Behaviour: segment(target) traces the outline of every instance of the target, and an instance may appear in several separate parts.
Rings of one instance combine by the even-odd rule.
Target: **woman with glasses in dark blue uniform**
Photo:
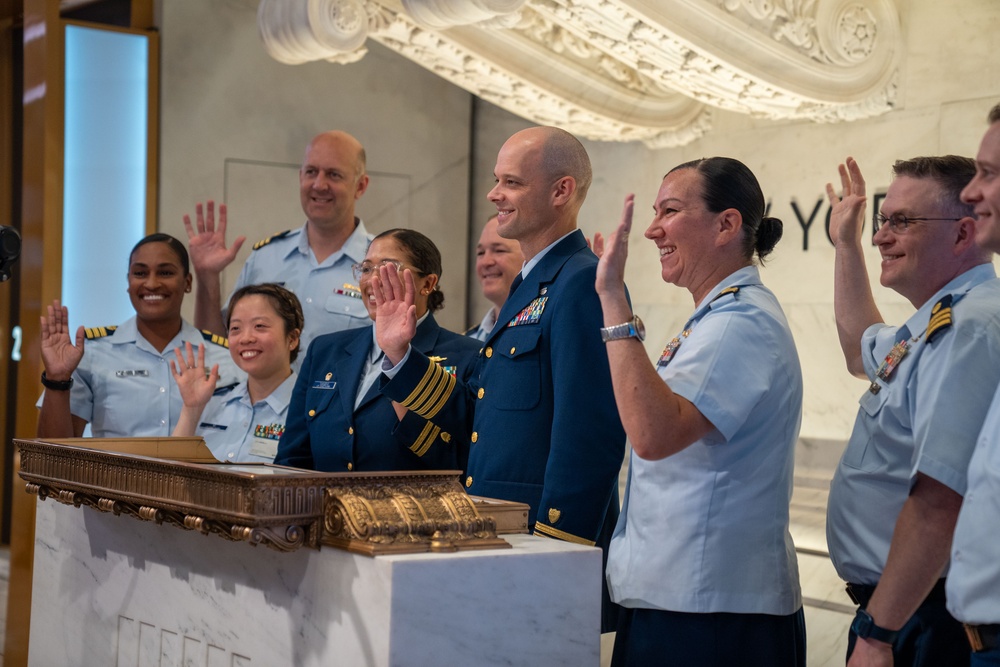
[[[378,384],[383,356],[374,337],[374,326],[318,336],[309,347],[294,388],[285,428],[274,463],[329,472],[437,469],[464,469],[468,458],[468,434],[447,432],[380,394]],[[478,341],[439,327],[432,313],[443,307],[444,297],[438,286],[442,268],[440,252],[431,240],[415,230],[393,229],[374,237],[363,262],[353,266],[360,294],[373,322],[376,316],[375,300],[371,290],[371,279],[381,265],[393,264],[398,270],[409,269],[415,277],[415,306],[418,323],[413,345],[461,380],[470,380],[480,347]]]

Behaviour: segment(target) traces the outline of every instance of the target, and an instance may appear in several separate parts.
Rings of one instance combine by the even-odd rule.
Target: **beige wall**
[[[318,63],[289,68],[265,56],[255,30],[255,0],[204,3],[198,0],[172,0],[162,3],[163,99],[160,228],[182,234],[180,218],[197,201],[229,190],[234,223],[254,239],[301,223],[294,169],[310,135],[337,126],[356,134],[366,145],[374,183],[360,210],[373,230],[397,224],[416,227],[438,241],[445,256],[446,323],[454,329],[477,322],[488,305],[478,293],[471,267],[479,228],[493,209],[487,200],[496,152],[507,136],[530,123],[481,101],[473,105],[471,96],[372,42],[364,60],[349,66]],[[710,136],[681,149],[652,151],[639,144],[586,143],[594,164],[595,181],[580,220],[585,233],[610,230],[619,217],[622,198],[628,191],[637,193],[637,227],[647,224],[652,200],[664,171],[683,161],[709,155],[727,155],[744,160],[759,177],[774,214],[785,222],[785,236],[763,273],[765,282],[778,294],[792,323],[806,379],[806,408],[801,435],[807,438],[843,440],[850,431],[863,384],[844,372],[832,314],[832,248],[825,235],[824,183],[837,178],[836,164],[849,154],[857,158],[867,176],[870,194],[886,189],[894,159],[935,153],[975,154],[989,107],[1000,100],[1000,15],[993,0],[911,0],[901,4],[906,55],[901,64],[896,112],[844,126],[769,122],[716,111]],[[688,293],[661,282],[653,245],[633,233],[628,280],[636,310],[647,321],[651,357],[682,327],[693,306]],[[906,301],[876,285],[876,296],[888,321],[901,321],[913,310]],[[824,199],[809,233],[809,250],[803,250],[803,232],[790,205],[794,201],[807,219],[819,199]],[[870,270],[877,277],[879,256],[873,247],[868,254]],[[281,163],[274,167],[236,160]],[[463,312],[468,286],[469,314]],[[270,186],[275,196],[260,196]],[[266,206],[284,207],[273,214]]]

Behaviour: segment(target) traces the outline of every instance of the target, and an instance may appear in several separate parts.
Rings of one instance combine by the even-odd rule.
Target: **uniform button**
[[[515,354],[516,350],[516,347],[511,347],[510,352],[511,355]]]
[[[306,303],[311,304],[312,302],[312,298],[306,298]]]
[[[465,482],[465,486],[468,488],[472,486],[473,482],[473,480],[472,476],[468,476]]]
[[[348,431],[349,435],[353,435],[354,434],[354,430],[353,427],[349,427]]]
[[[471,436],[471,440],[474,444],[478,441],[478,432],[474,431]]]
[[[232,452],[228,453],[228,458],[232,459],[236,455]]]
[[[491,358],[493,353],[493,351],[492,347],[487,347],[485,350],[485,355],[487,358]]]
[[[451,438],[450,434],[447,432],[441,432],[440,436],[443,442],[448,443],[450,442]]]
[[[166,423],[166,420],[160,420],[160,424],[163,425],[167,424]]]
[[[350,308],[349,307],[345,307],[344,310],[344,312],[348,312],[348,313],[350,312]]]
[[[353,463],[349,462],[348,462],[347,466],[347,470],[350,471],[354,470],[353,469]]]
[[[310,417],[314,417],[316,415],[316,411],[313,409],[311,409],[308,414]]]
[[[163,393],[166,391],[166,388],[164,387],[160,387],[159,390],[162,394]]]
[[[484,397],[485,392],[484,388],[480,387],[478,391],[478,398],[481,399]]]

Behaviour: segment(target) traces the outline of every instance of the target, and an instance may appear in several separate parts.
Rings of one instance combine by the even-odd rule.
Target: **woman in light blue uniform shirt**
[[[661,278],[690,292],[696,308],[684,327],[668,343],[654,368],[642,344],[642,327],[631,311],[623,281],[634,200],[628,196],[621,224],[608,240],[598,269],[596,285],[603,309],[607,347],[617,406],[633,448],[624,503],[610,547],[606,574],[612,599],[622,606],[612,665],[804,666],[805,632],[796,558],[788,528],[793,469],[793,450],[801,422],[802,382],[800,366],[787,321],[773,293],[762,285],[757,266],[781,237],[781,221],[764,217],[764,198],[755,177],[744,164],[730,158],[708,158],[678,166],[665,176],[654,203],[654,219],[645,234],[659,249]]]
[[[207,363],[218,364],[223,383],[231,384],[243,377],[229,357],[224,338],[200,331],[181,318],[181,306],[185,294],[191,291],[192,282],[187,251],[182,243],[170,235],[158,233],[141,239],[130,253],[128,268],[128,293],[136,315],[120,325],[77,330],[74,343],[69,334],[67,308],[56,301],[41,319],[41,352],[44,369],[41,381],[46,390],[39,402],[38,436],[52,438],[80,437],[89,422],[93,437],[168,436],[176,425],[182,406],[179,391],[171,380],[168,362],[173,350],[185,344],[205,344]]]
[[[201,435],[215,457],[223,462],[273,462],[282,433],[296,376],[291,366],[298,353],[304,321],[301,303],[291,291],[272,283],[245,286],[234,292],[227,309],[227,328],[232,359],[247,375],[246,382],[216,390],[217,367],[206,373],[204,348],[200,347],[196,357],[189,343],[184,354],[177,350],[177,363],[171,362],[171,368],[185,404],[173,436]]]

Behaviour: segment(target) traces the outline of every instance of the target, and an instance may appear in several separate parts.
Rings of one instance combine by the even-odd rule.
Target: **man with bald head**
[[[305,325],[300,344],[304,351],[315,335],[368,325],[370,321],[357,286],[353,285],[352,265],[362,261],[372,237],[355,214],[355,204],[366,191],[369,180],[364,149],[358,140],[346,132],[330,131],[315,136],[307,147],[299,174],[301,204],[307,220],[302,227],[282,232],[256,243],[233,289],[237,290],[246,285],[270,282],[281,284],[297,295],[303,306]],[[184,219],[191,257],[197,280],[194,324],[198,327],[225,336],[221,299],[221,272],[233,261],[246,237],[238,237],[230,248],[226,246],[226,205],[220,205],[218,226],[214,225],[214,202],[209,201],[205,212],[199,203],[196,209],[196,231],[187,215]]]
[[[447,419],[452,433],[467,431],[471,422],[469,466],[463,482],[471,494],[527,503],[530,507],[529,524],[536,535],[590,545],[607,546],[619,513],[618,477],[624,456],[625,435],[617,412],[601,330],[603,321],[595,286],[597,262],[576,222],[592,178],[589,158],[580,141],[559,128],[539,127],[517,132],[501,147],[495,169],[496,184],[487,197],[496,205],[499,236],[519,242],[525,262],[480,353],[478,380],[468,387],[458,383],[435,363],[408,346],[415,324],[412,308],[412,278],[386,266],[376,288],[378,341],[387,358],[383,366],[391,380],[382,382],[383,393],[438,424]],[[607,631],[613,615],[605,613],[602,625]]]

